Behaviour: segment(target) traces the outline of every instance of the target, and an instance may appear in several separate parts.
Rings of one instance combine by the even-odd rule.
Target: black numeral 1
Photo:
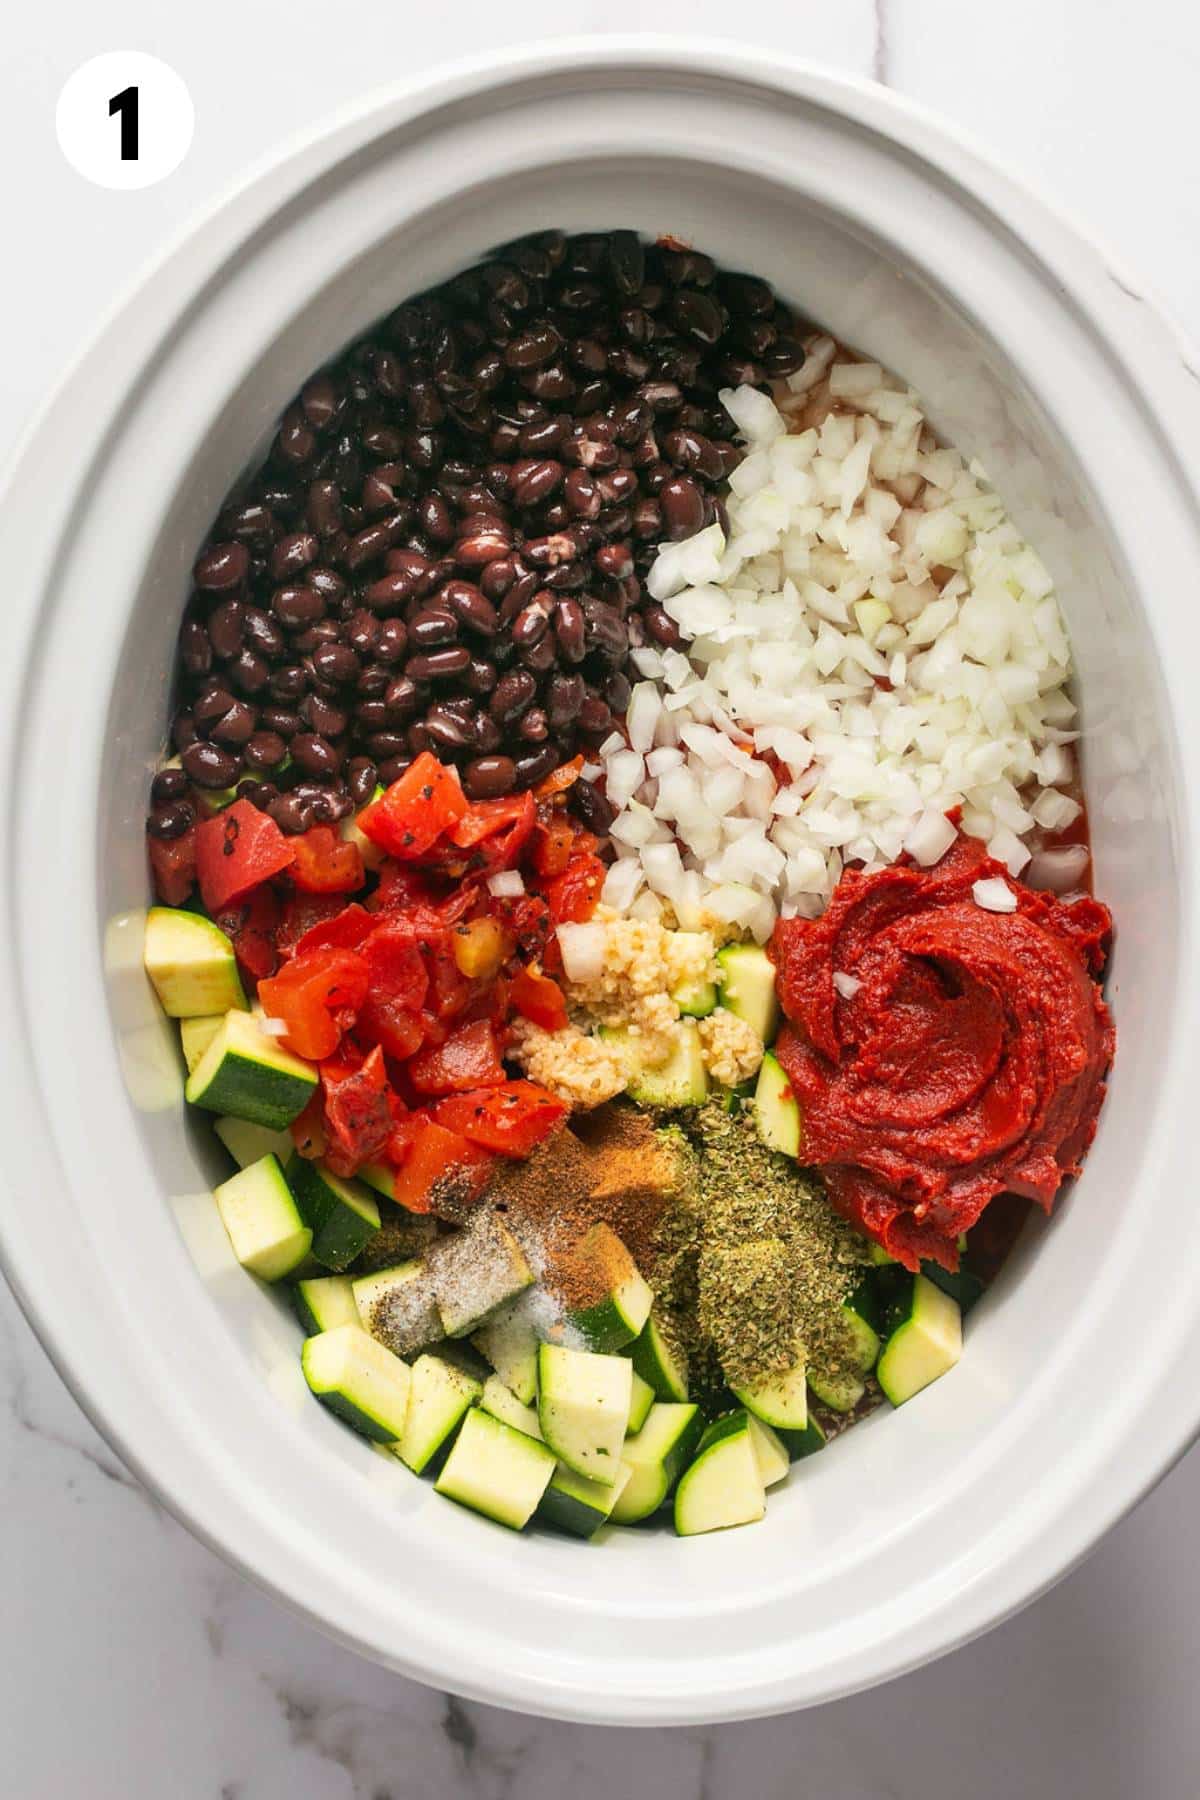
[[[121,125],[120,140],[122,161],[137,161],[139,153],[138,130],[138,88],[133,84],[111,98],[108,105],[109,116],[120,115]]]

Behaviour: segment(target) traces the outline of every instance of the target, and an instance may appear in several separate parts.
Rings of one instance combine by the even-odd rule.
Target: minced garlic
[[[754,1076],[758,1070],[764,1054],[763,1041],[747,1022],[724,1008],[718,1006],[713,1013],[698,1022],[704,1063],[710,1075],[724,1087],[734,1087]]]
[[[591,1109],[625,1090],[629,1072],[622,1054],[601,1039],[589,1036],[571,1024],[553,1033],[519,1017],[512,1022],[508,1054],[519,1064],[527,1076],[573,1107]]]
[[[675,1046],[679,1007],[671,995],[680,989],[716,979],[715,948],[708,933],[670,930],[658,922],[623,916],[610,907],[599,906],[592,921],[604,928],[604,962],[598,974],[590,980],[565,984],[568,1007],[586,1022],[627,1029],[636,1041],[639,1061],[645,1066],[656,1066],[666,1060]]]

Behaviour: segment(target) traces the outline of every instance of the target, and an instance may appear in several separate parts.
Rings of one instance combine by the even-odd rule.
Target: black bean
[[[422,650],[433,649],[452,642],[459,636],[459,624],[453,613],[447,610],[429,608],[414,612],[408,620],[409,640],[414,647]]]
[[[333,378],[326,372],[311,377],[300,394],[300,405],[308,423],[318,432],[327,430],[334,421],[340,409],[340,398]]]
[[[302,729],[302,722],[298,714],[288,709],[280,707],[265,707],[260,710],[260,723],[263,728],[288,740]]]
[[[497,522],[494,529],[477,531],[459,539],[454,548],[455,559],[462,567],[483,569],[489,563],[508,557],[513,546],[508,530]]]
[[[282,625],[291,630],[301,629],[324,617],[326,610],[326,601],[316,589],[308,585],[289,585],[275,589],[270,600],[271,610]]]
[[[537,692],[537,684],[532,674],[524,669],[511,670],[500,678],[491,696],[489,710],[491,717],[502,727],[510,725],[532,704]]]
[[[243,701],[236,701],[225,714],[216,720],[210,728],[209,739],[229,748],[240,749],[247,744],[255,731],[257,720],[255,710]]]
[[[268,687],[272,699],[284,702],[295,701],[307,692],[309,683],[308,670],[300,663],[291,663],[274,669]]]
[[[437,544],[451,544],[456,536],[456,528],[453,516],[443,496],[435,491],[429,491],[417,505],[417,521],[420,530],[426,538]]]
[[[805,351],[803,345],[798,339],[780,336],[772,347],[763,354],[760,360],[767,375],[776,379],[795,373],[804,365]]]
[[[440,749],[454,750],[464,748],[472,742],[472,733],[469,727],[443,706],[433,705],[425,716],[424,725],[435,746]],[[373,751],[377,748],[378,740],[373,738],[370,742]]]
[[[548,628],[551,611],[555,603],[552,596],[545,594],[537,597],[517,615],[512,624],[511,631],[512,642],[520,649],[533,646],[543,638]]]
[[[313,665],[316,672],[324,682],[336,687],[345,686],[355,683],[360,672],[359,659],[346,642],[335,642],[319,646],[313,653]]]
[[[213,790],[232,786],[240,770],[240,759],[211,743],[194,742],[181,752],[181,763],[190,780],[198,787]]]
[[[626,543],[612,542],[600,546],[595,553],[595,566],[602,574],[611,579],[622,580],[632,574],[634,567],[634,559],[632,546]]]
[[[602,698],[589,694],[585,698],[580,708],[577,721],[580,730],[592,736],[600,736],[611,730],[612,720],[611,709]]]
[[[196,742],[198,734],[194,718],[190,709],[184,708],[176,716],[172,725],[172,741],[176,750],[181,751],[191,744]]]
[[[370,699],[359,704],[354,710],[354,718],[361,731],[373,732],[384,729],[390,723],[388,707],[383,699]]]
[[[268,809],[270,815],[281,830],[290,835],[297,835],[307,830],[313,821],[311,807],[294,794],[286,794],[270,802]]]
[[[518,757],[514,762],[515,785],[520,791],[534,786],[552,772],[559,764],[559,751],[554,743],[545,743],[530,753]]]
[[[193,676],[207,675],[212,665],[212,647],[207,633],[198,620],[185,620],[180,639],[180,658],[186,672]]]
[[[205,730],[225,714],[234,703],[235,697],[230,688],[220,681],[213,680],[207,683],[194,698],[192,706],[192,715],[198,727]]]
[[[322,775],[336,773],[339,761],[337,752],[324,738],[313,733],[300,733],[293,737],[290,744],[290,751],[294,762],[305,774]]]
[[[444,679],[460,674],[467,668],[471,660],[470,652],[463,646],[450,646],[409,657],[407,672],[414,681],[428,681]]]
[[[270,665],[264,658],[248,648],[243,648],[228,665],[226,671],[234,685],[241,694],[251,696],[261,693],[268,685],[272,673]]]
[[[268,562],[268,572],[273,581],[282,583],[299,577],[311,564],[315,563],[320,552],[320,541],[316,534],[311,532],[296,532],[281,537],[272,548]]]
[[[312,732],[321,737],[329,739],[341,737],[348,728],[349,716],[345,710],[332,704],[320,694],[310,694],[300,705],[300,714]]]
[[[610,676],[605,689],[605,700],[614,713],[623,714],[628,705],[631,692],[631,685],[627,676],[619,669]]]
[[[585,695],[585,685],[581,676],[556,673],[549,678],[546,687],[546,712],[550,726],[557,731],[574,722]]]
[[[642,615],[646,628],[657,643],[665,647],[680,648],[682,643],[682,637],[678,627],[661,606],[652,603],[644,608]]]
[[[184,800],[175,800],[159,806],[152,812],[147,822],[147,831],[153,837],[165,840],[171,840],[183,836],[195,822],[195,811],[191,804]]]
[[[218,604],[209,616],[208,635],[214,653],[223,660],[227,660],[239,653],[244,640],[245,630],[243,602],[230,598]]]
[[[517,506],[526,509],[542,505],[562,484],[564,471],[560,463],[549,458],[516,465],[513,472],[512,499]]]
[[[413,758],[407,754],[390,759],[379,766],[378,773],[379,780],[385,787],[398,780],[411,765]]]
[[[246,606],[244,613],[243,623],[245,640],[255,651],[273,661],[281,657],[286,651],[286,639],[282,630],[269,613],[257,606]]]
[[[252,502],[235,509],[229,516],[229,535],[247,545],[259,550],[267,548],[278,534],[279,526],[268,507],[256,502]]]
[[[461,580],[453,580],[443,588],[438,598],[458,620],[483,637],[493,637],[498,627],[496,608],[477,585]]]
[[[236,541],[211,545],[199,555],[193,569],[193,579],[197,588],[209,593],[224,593],[241,586],[249,572],[250,563],[249,554],[244,544]]]
[[[524,742],[541,743],[547,738],[549,731],[549,723],[545,710],[539,707],[531,707],[520,719],[517,726],[517,737]]]
[[[498,677],[497,670],[494,662],[484,657],[473,656],[468,668],[464,673],[462,681],[469,694],[480,696],[490,693],[495,687]]]
[[[402,719],[415,711],[423,696],[423,692],[415,680],[408,675],[404,674],[392,680],[386,689],[383,698],[390,719]]]
[[[568,596],[556,600],[554,630],[558,652],[566,663],[575,664],[581,662],[586,652],[585,618],[582,607],[576,599]]]
[[[337,607],[346,597],[349,591],[346,582],[335,570],[324,566],[309,568],[306,575],[306,585],[320,596],[324,601],[327,609]]]
[[[501,797],[511,791],[516,782],[516,769],[514,761],[510,757],[502,755],[488,755],[476,758],[465,765],[462,777],[464,787],[469,797],[478,800]]]
[[[568,793],[568,805],[588,830],[600,836],[607,836],[616,815],[613,806],[594,784],[589,781],[581,779],[574,783]]]
[[[405,753],[411,745],[407,732],[385,730],[371,734],[367,739],[365,747],[371,756],[379,763],[385,762],[391,758]]]
[[[704,521],[703,496],[695,481],[690,476],[677,476],[666,482],[659,493],[658,498],[663,523],[668,537],[675,542],[686,539],[701,529]]]
[[[372,797],[377,784],[378,774],[376,764],[368,757],[354,757],[346,765],[346,776],[349,792],[356,807],[363,807]]]
[[[394,618],[386,620],[381,628],[375,654],[379,663],[390,666],[402,660],[407,650],[408,640],[407,628],[403,621]]]
[[[344,632],[346,644],[360,657],[368,657],[377,649],[381,636],[381,624],[377,617],[366,608],[356,608],[347,621]]]
[[[244,757],[247,764],[257,769],[274,769],[282,762],[287,754],[287,743],[284,737],[277,732],[269,729],[260,729],[253,734],[245,745]]]
[[[618,293],[627,296],[634,296],[642,286],[645,275],[645,256],[643,247],[636,233],[629,230],[617,230],[611,234],[608,243],[608,267],[610,278]]]
[[[161,769],[153,779],[151,786],[151,801],[158,808],[183,798],[187,793],[189,784],[186,775],[180,767]]]
[[[501,749],[504,734],[501,729],[486,711],[479,710],[471,721],[473,748],[481,754],[490,754]]]

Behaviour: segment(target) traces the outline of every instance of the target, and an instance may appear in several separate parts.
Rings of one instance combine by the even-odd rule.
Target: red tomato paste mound
[[[1029,889],[1009,877],[976,840],[963,839],[934,870],[898,866],[870,875],[846,873],[821,919],[781,921],[771,944],[781,1003],[789,1021],[775,1048],[804,1117],[803,1161],[821,1168],[837,1209],[912,1270],[926,1257],[956,1269],[958,1239],[1002,1190],[1028,1196],[1048,1211],[1064,1178],[1077,1172],[1094,1132],[1116,1039],[1099,985],[1112,928],[1108,909],[1088,897],[1070,903]],[[976,880],[1002,878],[1017,899],[1014,912],[985,911],[971,896]]]

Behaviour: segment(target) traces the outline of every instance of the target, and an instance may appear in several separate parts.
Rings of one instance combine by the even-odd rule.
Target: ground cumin
[[[665,1209],[676,1201],[690,1169],[681,1150],[656,1130],[652,1118],[626,1105],[609,1105],[581,1118],[574,1129],[563,1126],[523,1161],[500,1165],[485,1197],[488,1204],[503,1215],[541,1278],[572,1310],[600,1300],[615,1272],[602,1257],[578,1258],[575,1247],[595,1223],[608,1224],[652,1286],[658,1223]]]

